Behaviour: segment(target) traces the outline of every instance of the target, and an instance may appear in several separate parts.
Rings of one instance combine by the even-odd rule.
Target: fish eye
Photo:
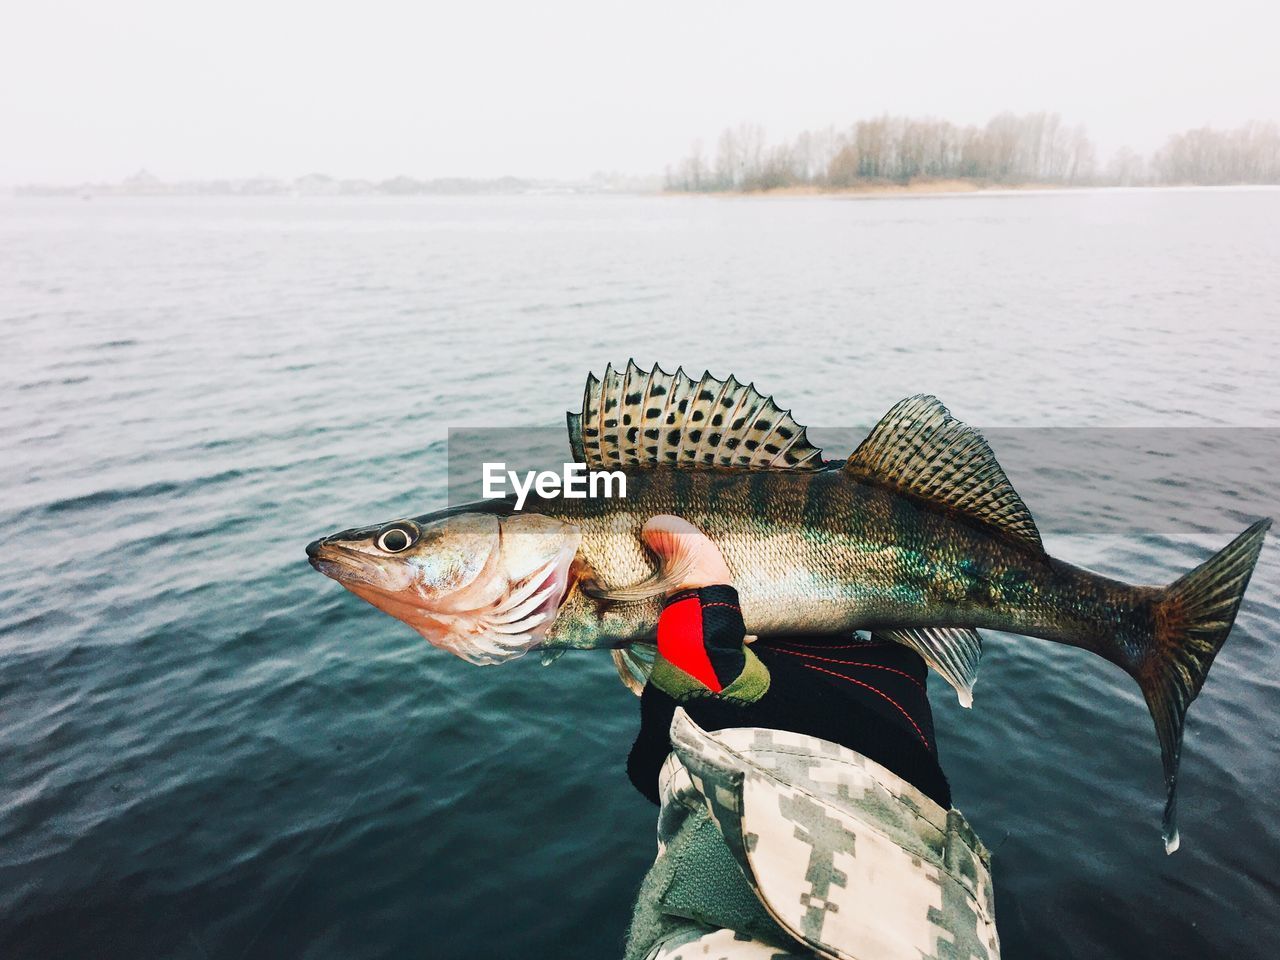
[[[410,532],[401,527],[392,527],[382,532],[377,541],[377,547],[385,552],[392,553],[403,551],[414,542],[415,538]]]

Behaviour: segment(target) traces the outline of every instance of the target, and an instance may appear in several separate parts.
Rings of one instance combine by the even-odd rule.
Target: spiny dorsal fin
[[[603,378],[588,376],[581,413],[567,415],[573,456],[591,469],[609,469],[621,466],[668,465],[684,469],[739,467],[750,469],[819,469],[822,465],[821,452],[807,441],[804,428],[751,385],[743,385],[732,376],[722,382],[706,372],[697,382],[680,370],[668,375],[657,366],[647,373],[631,361],[623,373],[608,365]]]
[[[1041,547],[1041,539],[1031,514],[1010,483],[985,440],[977,431],[952,417],[946,407],[933,396],[918,395],[903,400],[893,406],[851,456],[844,469],[852,475],[866,477],[916,495],[992,525],[1013,536]]]

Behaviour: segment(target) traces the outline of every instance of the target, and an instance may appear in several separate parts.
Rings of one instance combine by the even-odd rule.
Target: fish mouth
[[[313,569],[331,578],[336,579],[337,563],[325,556],[324,552],[324,542],[321,538],[307,544],[306,551],[308,562]]]
[[[310,542],[306,548],[308,561],[312,568],[324,575],[341,583],[355,583],[377,588],[378,582],[372,576],[374,571],[365,569],[373,565],[365,558],[356,552],[330,542],[327,537]]]
[[[341,571],[341,566],[337,563],[316,557],[317,558],[309,558],[309,562],[313,569],[332,579],[339,579],[339,574]]]

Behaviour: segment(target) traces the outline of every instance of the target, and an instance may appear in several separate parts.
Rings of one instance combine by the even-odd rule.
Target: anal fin
[[[898,628],[874,631],[873,638],[878,637],[899,643],[915,651],[949,684],[955,689],[960,703],[965,708],[972,708],[972,691],[982,650],[981,637],[973,628]]]

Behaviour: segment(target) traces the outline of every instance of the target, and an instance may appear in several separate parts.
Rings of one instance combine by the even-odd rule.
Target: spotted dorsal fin
[[[804,428],[752,385],[744,385],[731,376],[722,382],[706,372],[697,382],[680,369],[669,375],[656,366],[646,373],[632,361],[622,373],[609,366],[602,377],[588,376],[581,413],[567,415],[573,457],[593,469],[611,469],[616,467],[665,465],[686,469],[733,468],[756,469],[819,469],[822,465],[821,451],[808,442]]]
[[[1041,547],[1040,536],[1030,512],[1012,486],[987,443],[977,431],[952,417],[947,409],[936,397],[920,395],[902,400],[889,410],[849,459],[844,469],[854,476],[865,477],[915,495],[996,527],[1013,537]]]

